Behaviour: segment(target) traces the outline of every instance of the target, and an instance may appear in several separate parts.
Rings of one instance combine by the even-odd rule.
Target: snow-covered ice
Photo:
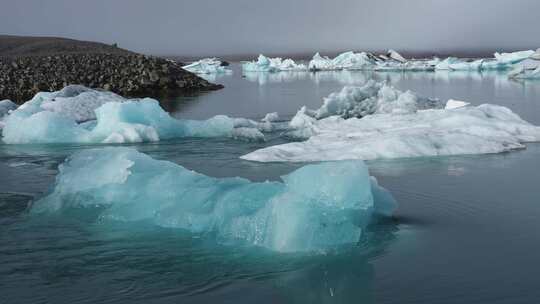
[[[270,72],[293,71],[306,71],[307,67],[303,64],[298,64],[291,59],[274,58],[270,58],[265,56],[261,54],[256,61],[250,61],[242,63],[242,70],[245,72]]]
[[[279,162],[286,161],[293,162],[359,159],[369,160],[383,158],[423,157],[430,156],[496,153],[525,148],[524,143],[540,141],[540,128],[523,120],[509,109],[501,106],[486,104],[475,107],[470,106],[451,109],[436,109],[424,110],[406,114],[376,114],[358,118],[345,119],[338,116],[332,116],[318,121],[305,115],[309,119],[302,124],[298,124],[298,128],[295,132],[306,133],[311,137],[306,141],[273,146],[255,151],[241,157],[247,160],[266,162]]]
[[[452,99],[448,100],[444,108],[444,109],[448,110],[455,109],[463,107],[470,105],[470,103],[463,101],[456,100]]]
[[[380,216],[390,216],[397,204],[388,191],[378,185],[376,180],[370,177],[366,165],[361,161],[350,161],[318,164],[305,166],[283,177],[281,182],[270,182],[256,183],[240,178],[213,178],[186,169],[172,162],[156,160],[131,148],[109,148],[80,151],[76,153],[60,166],[55,186],[49,194],[32,205],[30,213],[34,216],[69,211],[70,216],[96,214],[98,221],[150,222],[163,227],[184,229],[196,234],[215,235],[217,240],[227,242],[238,241],[282,252],[317,251],[345,244],[353,244],[357,242],[367,224]]]
[[[215,58],[205,58],[200,60],[184,66],[182,68],[186,70],[196,74],[217,74],[224,73],[228,74],[232,73],[232,70],[228,69],[222,65],[222,63],[219,59]]]
[[[60,91],[52,93],[39,93],[31,100],[10,113],[3,121],[4,125],[2,132],[4,142],[10,144],[57,143],[111,143],[142,142],[185,137],[230,137],[261,140],[261,133],[256,130],[236,130],[238,126],[235,119],[220,115],[203,121],[175,119],[162,109],[157,101],[149,98],[139,99],[126,99],[113,93],[93,90],[79,86],[70,86]],[[254,122],[252,128],[268,128],[266,124]]]

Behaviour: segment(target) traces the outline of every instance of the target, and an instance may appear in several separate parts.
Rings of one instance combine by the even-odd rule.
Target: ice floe
[[[261,54],[256,61],[242,62],[242,70],[245,72],[270,72],[293,71],[306,71],[307,67],[303,64],[298,64],[291,59],[274,58],[270,58],[265,56]]]
[[[281,182],[269,182],[257,183],[241,178],[213,178],[200,174],[168,161],[156,160],[133,149],[111,147],[77,152],[61,165],[54,188],[47,196],[33,203],[30,213],[34,216],[69,212],[70,216],[96,214],[99,221],[150,222],[161,227],[184,229],[193,233],[215,236],[217,240],[229,243],[237,241],[282,252],[318,251],[341,245],[357,243],[366,225],[380,216],[390,216],[397,205],[389,192],[377,184],[376,180],[370,176],[366,165],[361,161],[352,161],[307,165],[283,177]]]
[[[175,119],[162,109],[157,101],[149,98],[139,99],[126,99],[113,93],[94,90],[79,86],[70,86],[60,91],[51,93],[39,93],[31,100],[10,113],[3,121],[4,125],[2,132],[4,142],[10,144],[57,143],[117,143],[154,141],[185,137],[229,137],[261,140],[262,134],[256,130],[236,129],[247,126],[237,124],[237,120],[221,115],[203,121]],[[252,122],[250,128],[269,128],[263,123]]]
[[[360,119],[356,118],[347,119],[337,116],[333,116],[320,120],[311,119],[306,123],[300,124],[296,132],[310,134],[308,141],[291,143],[264,148],[243,156],[242,159],[264,162],[274,162],[287,161],[294,162],[357,159],[369,160],[383,158],[393,158],[472,154],[498,153],[524,148],[524,143],[540,141],[540,128],[523,120],[509,109],[501,106],[485,104],[475,107],[469,106],[452,109],[430,109],[407,114],[378,114],[366,116]]]
[[[526,68],[522,66],[520,66],[516,68],[508,73],[508,77],[512,79],[540,79],[540,64],[539,64],[534,68]]]
[[[186,70],[196,74],[218,74],[223,73],[228,74],[232,73],[232,70],[226,68],[219,59],[215,58],[205,58],[200,60],[184,66],[182,68]]]

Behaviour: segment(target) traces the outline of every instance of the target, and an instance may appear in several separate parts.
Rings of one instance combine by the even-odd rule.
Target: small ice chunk
[[[182,68],[193,73],[198,74],[231,74],[232,70],[225,68],[220,60],[216,58],[206,58],[196,61],[188,65],[183,66]]]
[[[162,227],[184,229],[196,234],[214,235],[218,241],[247,243],[280,252],[318,251],[342,245],[356,243],[367,225],[381,216],[390,216],[397,205],[391,194],[370,177],[367,166],[361,161],[350,161],[307,165],[281,178],[284,182],[270,182],[256,183],[240,178],[213,178],[194,172],[172,162],[156,160],[131,148],[120,147],[84,150],[74,154],[60,166],[55,185],[49,194],[32,204],[30,212],[32,216],[47,214],[67,214],[88,219],[88,214],[97,214],[97,221],[149,222]]]
[[[390,49],[387,54],[387,56],[399,62],[404,63],[408,61],[400,54],[396,51],[392,49]]]
[[[260,121],[267,122],[275,122],[279,120],[279,116],[277,112],[273,112],[271,113],[267,113],[263,119]]]
[[[446,104],[444,109],[448,110],[453,109],[464,107],[470,104],[470,103],[463,101],[456,100],[452,99],[449,99]]]

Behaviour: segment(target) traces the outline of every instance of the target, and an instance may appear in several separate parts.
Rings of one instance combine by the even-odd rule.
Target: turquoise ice
[[[60,167],[54,188],[50,194],[33,204],[31,211],[33,215],[66,213],[71,215],[98,212],[100,221],[148,221],[163,227],[186,229],[196,234],[210,234],[222,241],[238,241],[283,252],[323,250],[330,247],[357,242],[367,224],[374,218],[391,215],[396,203],[389,192],[379,186],[374,178],[370,177],[366,165],[361,161],[350,161],[307,165],[283,177],[281,182],[269,182],[257,183],[241,178],[213,178],[191,171],[171,162],[156,160],[133,149],[110,147],[78,152],[72,156]]]

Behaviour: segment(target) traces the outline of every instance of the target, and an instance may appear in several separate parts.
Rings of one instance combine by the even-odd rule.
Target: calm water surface
[[[178,230],[160,228],[141,223],[106,224],[62,216],[47,218],[28,217],[26,213],[28,202],[43,195],[53,185],[58,165],[72,152],[96,146],[60,145],[9,146],[0,144],[0,303],[356,303],[537,303],[540,298],[540,158],[540,144],[529,144],[527,149],[511,153],[492,155],[373,161],[369,163],[372,174],[393,193],[399,203],[395,218],[369,228],[357,245],[324,254],[280,254],[253,247],[217,245],[212,239]],[[401,89],[444,100],[452,98],[479,104],[488,102],[507,106],[530,122],[540,125],[540,82],[512,82],[503,73],[384,73],[338,72],[258,74],[243,75],[234,64],[235,74],[215,79],[226,86],[224,90],[163,101],[163,106],[176,117],[202,119],[218,114],[254,118],[276,111],[284,118],[290,118],[303,105],[314,108],[320,106],[323,97],[348,85],[361,85],[368,79],[386,80]],[[265,146],[285,142],[275,133],[266,143],[250,143],[225,139],[189,139],[134,145],[139,150],[156,158],[169,160],[208,175],[219,177],[240,176],[259,181],[276,179],[301,165],[297,164],[258,164],[237,159],[241,155]]]

